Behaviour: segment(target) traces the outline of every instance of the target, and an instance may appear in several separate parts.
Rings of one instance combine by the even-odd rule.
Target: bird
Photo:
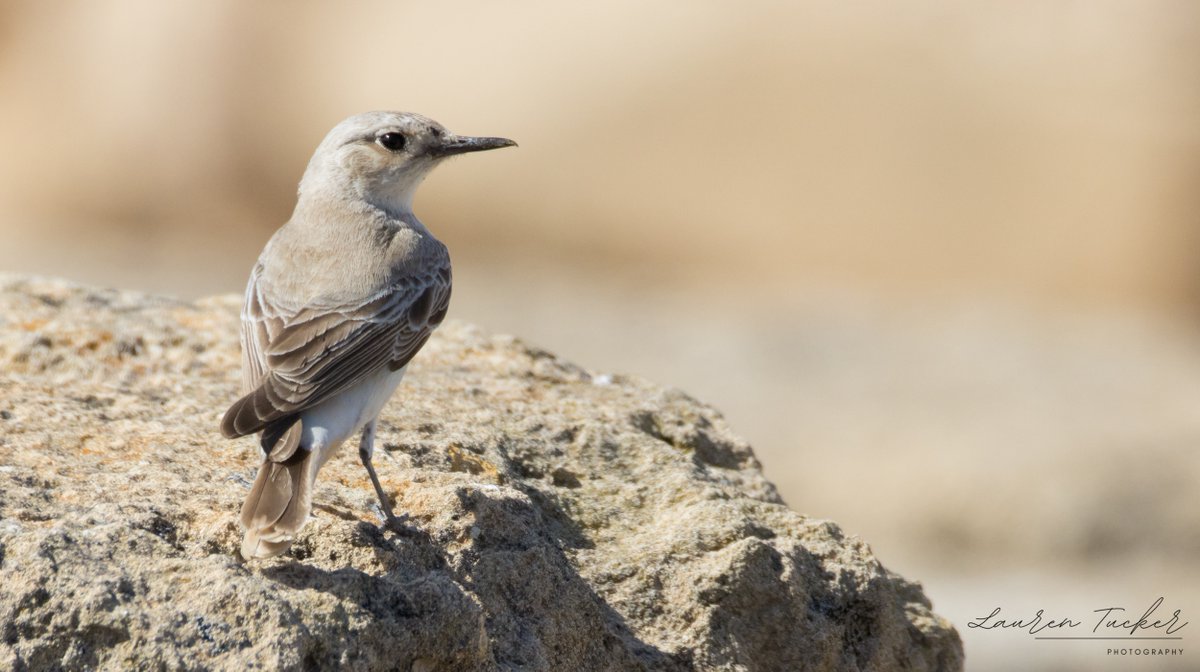
[[[409,112],[377,111],[354,115],[337,124],[318,145],[300,181],[295,208],[289,220],[272,235],[250,272],[241,317],[242,375],[243,395],[226,410],[219,428],[230,439],[256,434],[263,462],[242,507],[240,519],[244,534],[239,554],[248,561],[284,554],[310,515],[316,474],[348,438],[361,431],[359,454],[388,522],[395,517],[372,463],[378,416],[405,374],[409,363],[445,318],[451,297],[452,278],[449,251],[412,212],[415,190],[435,167],[451,156],[517,145],[507,138],[458,136],[428,117]]]

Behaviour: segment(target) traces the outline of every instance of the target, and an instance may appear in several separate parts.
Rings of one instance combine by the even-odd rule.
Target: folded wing
[[[221,422],[221,432],[231,438],[264,431],[264,450],[272,452],[265,440],[271,434],[286,435],[296,415],[349,388],[385,366],[394,371],[406,365],[445,317],[451,291],[451,275],[448,263],[406,277],[360,303],[349,305],[314,304],[287,315],[260,291],[261,268],[255,267],[248,287],[243,319],[244,382],[249,392],[230,407]],[[273,454],[272,459],[287,459]]]

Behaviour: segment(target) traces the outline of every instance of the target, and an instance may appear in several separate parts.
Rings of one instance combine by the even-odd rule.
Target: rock
[[[384,530],[371,486],[352,449],[333,459],[318,479],[313,517],[288,555],[269,562],[240,563],[238,509],[259,461],[252,440],[226,441],[217,434],[218,419],[238,393],[238,298],[230,296],[188,303],[49,280],[1,276],[0,289],[0,668],[125,668],[489,670],[956,670],[962,667],[962,646],[955,628],[934,614],[920,587],[883,568],[863,541],[789,510],[765,478],[749,446],[732,434],[718,412],[684,395],[632,377],[597,375],[509,337],[490,336],[467,324],[448,322],[419,356],[381,422],[376,466],[404,522]]]

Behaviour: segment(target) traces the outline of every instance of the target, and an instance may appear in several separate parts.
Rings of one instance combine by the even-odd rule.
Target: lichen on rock
[[[933,613],[920,587],[883,568],[863,541],[788,509],[763,475],[750,447],[731,432],[718,412],[686,396],[633,377],[597,375],[510,337],[492,336],[461,322],[448,322],[422,351],[380,422],[376,466],[403,522],[384,528],[365,472],[350,449],[328,463],[317,482],[314,516],[286,556],[266,562],[240,563],[237,511],[259,461],[251,440],[225,442],[216,430],[219,417],[238,392],[238,298],[221,297],[188,303],[43,279],[0,275],[0,667],[7,669],[83,668],[505,670],[954,670],[962,668],[962,647],[954,627]]]

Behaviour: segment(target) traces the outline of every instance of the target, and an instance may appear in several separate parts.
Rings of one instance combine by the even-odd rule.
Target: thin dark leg
[[[389,523],[395,519],[392,509],[384,492],[372,464],[373,446],[375,434],[376,420],[373,420],[363,428],[359,452],[360,458],[368,473],[380,502],[381,507]]]

